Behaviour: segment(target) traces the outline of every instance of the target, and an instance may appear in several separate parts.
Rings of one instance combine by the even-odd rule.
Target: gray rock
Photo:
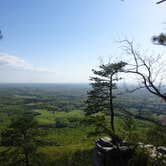
[[[160,146],[158,148],[157,146],[157,151],[163,154],[166,154],[166,147]]]
[[[127,145],[130,145],[125,142],[124,141],[124,146],[122,143],[122,145],[118,147],[112,144],[111,139],[109,138],[102,138],[96,141],[96,147],[94,151],[93,158],[93,166],[127,166],[127,164],[129,160],[130,159],[133,152],[133,147]]]

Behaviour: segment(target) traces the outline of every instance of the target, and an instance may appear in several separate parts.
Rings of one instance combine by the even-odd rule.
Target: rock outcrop
[[[115,146],[110,138],[102,138],[96,141],[96,146],[94,150],[93,159],[93,166],[128,166],[129,161],[132,159],[134,152],[137,146],[138,147],[143,148],[149,151],[150,157],[154,158],[159,155],[164,155],[166,158],[166,148],[162,146],[158,147],[156,147],[152,145],[140,143],[134,144],[128,143],[124,141],[120,144],[117,146]],[[165,161],[164,162],[165,164]]]
[[[102,138],[96,141],[96,147],[94,151],[93,164],[93,166],[127,166],[128,162],[131,157],[133,153],[134,146],[132,145],[128,146],[127,143],[123,142],[119,146],[115,146],[110,138]]]

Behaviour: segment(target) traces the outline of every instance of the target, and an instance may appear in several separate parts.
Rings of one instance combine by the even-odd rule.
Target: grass
[[[37,116],[36,119],[37,120],[39,124],[54,124],[55,122],[54,114],[46,110],[42,109],[39,110],[39,109],[33,111],[36,112],[40,114],[40,115]]]
[[[88,133],[88,132],[93,130],[93,126],[88,126],[81,124],[81,119],[84,118],[84,112],[80,110],[72,110],[68,112],[50,112],[46,110],[42,110],[37,109],[39,110],[33,110],[41,115],[36,116],[36,120],[41,124],[54,124],[58,118],[62,120],[66,119],[68,120],[73,118],[78,122],[76,126],[71,127],[57,128],[50,128],[46,130],[47,134],[41,139],[54,144],[51,146],[44,146],[39,148],[39,152],[43,154],[48,159],[47,163],[49,166],[54,165],[60,166],[69,165],[84,166],[84,165],[88,166],[92,165],[92,151],[94,147],[94,143],[96,139],[96,137],[90,137],[92,138],[87,137]]]
[[[10,122],[10,120],[7,114],[3,113],[0,112],[0,131],[4,130],[3,129],[7,127]]]
[[[52,127],[45,130],[46,134],[41,137],[42,141],[47,143],[40,147],[38,151],[43,155],[44,155],[47,160],[45,166],[62,166],[66,165],[79,166],[84,166],[84,165],[88,166],[92,165],[92,153],[96,139],[102,135],[97,136],[87,137],[89,132],[94,130],[95,127],[92,125],[88,125],[82,124],[81,120],[85,117],[83,110],[72,110],[68,112],[52,112],[45,109],[36,109],[32,111],[40,114],[35,117],[39,124],[44,125],[55,124],[57,119],[64,120],[68,120],[69,122],[69,126],[60,128]],[[149,125],[147,122],[144,122],[137,120],[135,122],[136,127],[133,134],[136,136],[139,135],[138,140],[143,142],[145,137],[146,130],[148,129]],[[117,133],[118,134],[123,136],[122,130],[122,122],[121,124],[122,119],[119,117],[115,119],[115,125]],[[9,119],[7,115],[8,114],[0,113],[0,116],[2,120],[1,124],[3,124],[2,128],[9,123]],[[0,151],[3,150],[3,147],[0,147]],[[108,120],[110,117],[105,118]],[[74,121],[70,121],[71,119]],[[126,130],[124,134],[126,134]]]
[[[46,155],[50,158],[58,159],[60,158],[65,154],[72,154],[78,151],[91,150],[95,147],[94,146],[90,144],[86,143],[84,144],[71,145],[63,146],[47,146],[39,148],[39,151]]]
[[[66,165],[79,166],[91,166],[92,164],[92,151],[94,147],[92,145],[86,144],[80,144],[76,145],[72,145],[56,147],[57,146],[48,147],[44,147],[39,149],[39,153],[40,151],[45,157],[46,155],[48,160],[47,163],[50,166],[62,166]]]
[[[40,115],[37,116],[36,119],[38,122],[38,123],[43,125],[46,124],[54,124],[56,123],[56,119],[59,119],[64,118],[62,119],[68,118],[66,119],[73,118],[83,118],[84,116],[84,115],[83,111],[79,110],[73,110],[69,112],[53,112],[42,109],[38,109],[33,111],[36,112],[40,114]]]

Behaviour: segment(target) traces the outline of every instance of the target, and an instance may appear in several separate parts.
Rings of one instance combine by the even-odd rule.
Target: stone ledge
[[[155,158],[158,154],[161,155],[166,155],[166,147],[161,146],[157,147],[154,146],[150,144],[146,144],[140,143],[135,144],[127,143],[126,141],[122,141],[119,145],[120,146],[116,146],[112,143],[112,139],[105,137],[106,138],[101,138],[96,141],[96,148],[94,149],[93,160],[93,166],[127,166],[128,164],[128,162],[133,156],[135,148],[139,146],[139,147],[147,149],[151,157]]]

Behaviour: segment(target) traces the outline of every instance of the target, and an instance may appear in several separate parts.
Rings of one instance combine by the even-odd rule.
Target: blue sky
[[[156,5],[154,0],[127,0],[123,2],[119,0],[0,0],[1,7],[0,14],[0,28],[4,35],[3,40],[0,41],[0,82],[58,82],[56,83],[65,82],[88,82],[88,79],[91,74],[91,69],[96,67],[99,63],[99,58],[107,59],[111,56],[120,54],[119,45],[116,41],[124,38],[133,39],[145,49],[160,51],[159,47],[152,45],[150,39],[153,34],[157,34],[164,30],[165,27],[164,22],[166,19],[166,4]]]

